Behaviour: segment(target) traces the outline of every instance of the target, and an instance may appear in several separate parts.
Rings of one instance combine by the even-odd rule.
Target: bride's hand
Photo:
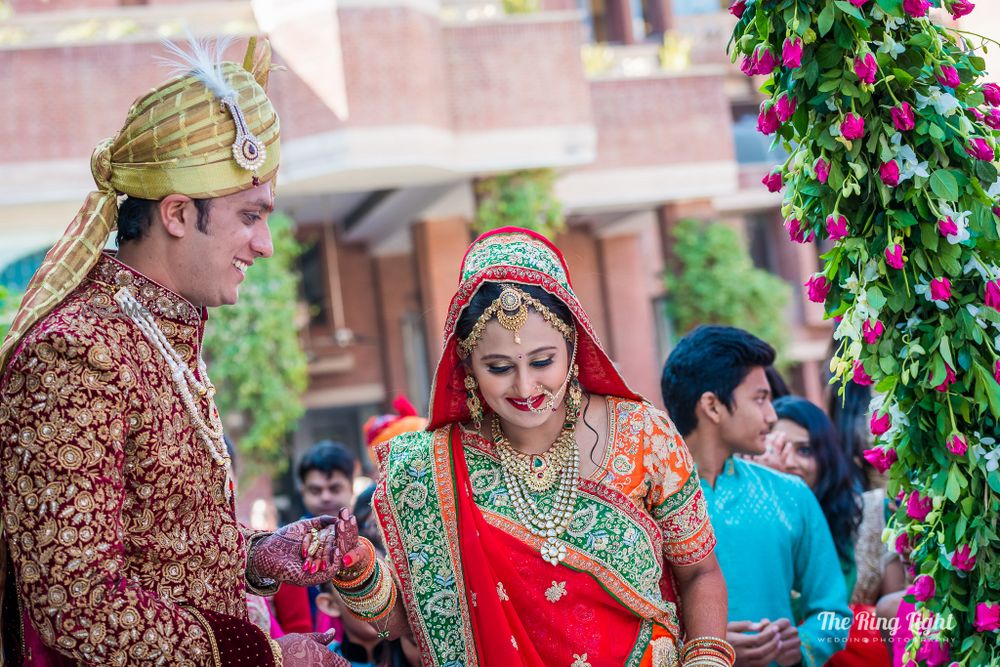
[[[371,553],[359,540],[358,529],[356,518],[346,509],[342,509],[334,524],[334,528],[336,532],[335,545],[335,551],[342,555],[341,573],[348,571],[354,572],[363,571],[367,566]]]

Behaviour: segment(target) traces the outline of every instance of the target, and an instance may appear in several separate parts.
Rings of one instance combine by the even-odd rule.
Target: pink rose
[[[994,374],[994,378],[997,383],[1000,384],[1000,360],[998,360],[995,365]]]
[[[976,557],[971,554],[971,549],[966,543],[957,548],[951,559],[951,564],[958,570],[967,572],[972,570],[976,562]]]
[[[876,436],[882,435],[890,429],[891,425],[891,418],[888,413],[880,414],[876,413],[872,415],[870,422],[870,429],[872,434]]]
[[[814,275],[804,284],[808,291],[808,298],[811,302],[820,303],[824,302],[831,288],[831,282],[824,276],[818,275]]]
[[[784,94],[776,101],[774,109],[778,118],[781,122],[786,122],[791,118],[795,111],[797,104],[797,99]]]
[[[854,72],[863,83],[874,84],[878,68],[876,60],[872,54],[868,53],[863,57],[857,57],[854,62]]]
[[[864,450],[863,455],[865,459],[879,472],[884,474],[897,460],[897,455],[894,449],[889,448],[884,450],[882,447],[875,447],[870,449]]]
[[[938,221],[938,228],[939,232],[942,236],[946,237],[958,234],[958,229],[957,225],[949,215],[947,217]]]
[[[817,179],[821,184],[826,184],[829,177],[829,164],[824,158],[820,157],[814,162],[814,171]]]
[[[923,661],[927,667],[939,667],[948,661],[950,654],[950,646],[948,642],[943,642],[939,640],[929,640],[925,639],[922,643],[915,656],[919,661]]]
[[[937,392],[946,392],[952,383],[953,384],[957,378],[953,369],[949,365],[945,364],[946,372],[946,376],[942,383],[934,387]]]
[[[963,456],[966,452],[968,448],[966,439],[960,434],[955,433],[946,441],[946,448],[953,454],[957,456]]]
[[[941,71],[937,76],[938,81],[944,86],[952,88],[956,88],[961,85],[961,81],[958,72],[953,66],[947,65],[941,65]]]
[[[917,601],[926,601],[934,597],[936,590],[936,583],[933,577],[925,574],[920,574],[915,580],[912,587],[913,593]]]
[[[895,186],[899,184],[900,170],[896,160],[891,160],[881,165],[879,173],[880,177],[885,184],[889,186]]]
[[[850,140],[858,139],[864,136],[865,130],[865,123],[862,117],[853,113],[847,113],[840,127],[841,133],[844,138]]]
[[[986,283],[985,290],[985,305],[994,309],[1000,311],[1000,280],[996,280]]]
[[[866,4],[869,0],[849,0],[852,5],[859,8]]]
[[[906,512],[909,517],[917,521],[924,521],[933,508],[933,502],[931,498],[927,497],[922,497],[919,492],[914,490],[910,494],[907,500],[906,508]]]
[[[814,240],[814,233],[810,230],[806,233],[806,227],[797,219],[791,218],[785,221],[785,226],[788,232],[791,241],[802,244],[808,243]]]
[[[778,61],[769,49],[758,47],[753,54],[757,64],[756,73],[762,75],[770,75],[778,65]]]
[[[912,130],[915,125],[915,120],[913,111],[911,107],[907,102],[903,102],[898,106],[890,108],[890,112],[893,122],[895,128],[900,131],[905,131]]]
[[[981,89],[984,95],[987,104],[994,106],[1000,106],[1000,85],[993,83],[987,83],[982,85]]]
[[[975,6],[973,3],[968,0],[955,0],[950,7],[950,12],[955,20],[959,19],[969,14],[974,10]]]
[[[826,228],[829,240],[836,241],[842,239],[848,236],[847,220],[845,216],[839,214],[835,220],[834,215],[829,215],[826,220]]]
[[[987,114],[981,118],[987,125],[993,129],[1000,130],[1000,108],[993,107],[989,109]]]
[[[873,379],[866,371],[862,361],[856,360],[853,366],[853,374],[852,378],[855,383],[861,386],[869,386],[873,384]]]
[[[737,18],[741,18],[746,9],[746,0],[735,0],[729,8],[729,12]]]
[[[869,344],[875,344],[879,338],[884,332],[885,328],[881,321],[875,320],[873,325],[871,320],[866,320],[862,326],[862,332],[865,342]]]
[[[757,64],[753,57],[749,56],[744,56],[740,66],[741,71],[747,76],[754,76],[757,72]]]
[[[930,291],[931,299],[935,301],[947,301],[952,297],[950,280],[946,277],[932,279],[930,282]]]
[[[1000,603],[981,603],[977,604],[976,609],[974,625],[977,632],[990,632],[1000,629]]]
[[[894,544],[895,550],[897,554],[904,555],[908,553],[911,549],[909,538],[907,533],[902,533],[897,538]]]
[[[885,249],[885,258],[887,265],[895,269],[899,270],[903,269],[904,263],[906,261],[903,256],[903,247],[899,244],[894,244]]]
[[[984,114],[974,107],[971,107],[967,109],[978,121],[983,121],[985,117]]]
[[[981,138],[976,138],[970,140],[966,148],[967,153],[972,157],[981,161],[992,162],[995,158],[995,153],[993,148],[989,145],[985,139]]]
[[[763,177],[762,182],[767,188],[769,192],[779,192],[783,185],[782,175],[780,171],[772,171]]]
[[[803,51],[803,44],[801,38],[797,37],[793,40],[787,37],[783,45],[782,58],[785,68],[794,69],[801,67],[801,63]]]
[[[770,135],[777,131],[780,126],[780,122],[773,106],[767,103],[761,109],[758,119],[757,127],[758,131],[765,135]]]
[[[912,17],[917,18],[926,16],[929,8],[931,7],[931,3],[926,0],[903,0],[903,10]]]

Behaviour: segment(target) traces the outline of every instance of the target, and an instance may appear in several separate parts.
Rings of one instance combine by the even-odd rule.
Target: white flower
[[[886,15],[884,23],[887,30],[893,30],[898,29],[903,26],[905,22],[902,18],[898,18],[891,16]]]
[[[922,320],[918,316],[914,315],[909,318],[906,321],[903,325],[907,331],[911,331],[921,324]]]
[[[951,218],[958,228],[957,234],[950,234],[945,237],[952,244],[957,244],[969,239],[970,235],[968,228],[968,219],[972,211],[957,211],[946,203],[942,203],[940,207],[943,214]]]
[[[829,97],[826,101],[827,108],[831,111],[837,111],[839,110],[835,100],[833,97]],[[833,135],[836,136],[838,135]]]
[[[937,113],[946,117],[954,114],[961,105],[957,98],[935,86],[931,86],[928,90],[930,94],[927,96],[922,95],[918,92],[915,93],[918,109],[922,109],[929,105],[933,105]]]
[[[977,323],[982,329],[986,329],[988,325],[986,321],[978,317],[978,316],[981,311],[979,308],[971,304],[967,304],[966,308],[969,313],[975,319]]]
[[[994,184],[993,183],[987,191],[987,193],[991,198],[995,198],[1000,197],[1000,176],[997,180]]]
[[[905,431],[909,424],[909,419],[901,410],[896,403],[892,403],[885,409],[891,419],[891,425],[888,431],[884,435],[880,437],[883,442],[892,442],[898,433]],[[869,416],[874,415],[877,411],[882,410],[886,400],[886,395],[879,393],[875,393],[869,404]]]
[[[985,265],[978,256],[973,256],[963,267],[963,275],[969,275],[974,271],[979,274],[984,282],[988,282],[1000,278],[1000,266],[994,263]]]
[[[1000,468],[1000,448],[996,447],[996,442],[994,438],[990,437],[981,437],[980,432],[974,432],[974,438],[977,442],[971,448],[977,459],[986,462],[985,468],[989,473]]]
[[[925,283],[919,283],[914,286],[915,293],[924,297],[928,301],[936,305],[940,310],[948,310],[948,304],[946,301],[936,300],[931,297],[929,285]]]
[[[829,128],[829,132],[831,136],[836,137],[842,136],[841,135],[840,125],[837,123],[832,123]]]
[[[894,40],[890,33],[885,32],[885,42],[874,41],[873,43],[879,45],[878,51],[889,54],[894,59],[898,58],[898,56],[905,52],[905,47]]]

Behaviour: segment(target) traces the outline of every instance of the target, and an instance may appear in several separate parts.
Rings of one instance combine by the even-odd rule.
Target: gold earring
[[[465,376],[464,384],[467,394],[466,403],[474,426],[477,430],[481,428],[483,415],[482,406],[477,393],[478,385],[475,376],[470,373]]]
[[[566,401],[567,405],[567,412],[572,415],[578,415],[582,402],[582,389],[578,379],[578,375],[579,371],[578,366],[574,364],[571,371],[571,377],[568,388]]]

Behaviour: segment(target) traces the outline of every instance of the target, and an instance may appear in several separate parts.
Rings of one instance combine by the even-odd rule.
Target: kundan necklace
[[[152,316],[135,298],[128,289],[123,287],[114,295],[121,308],[137,326],[146,338],[159,352],[168,365],[175,388],[187,413],[193,424],[198,435],[214,461],[225,470],[224,494],[227,502],[232,498],[234,484],[230,459],[223,437],[224,429],[214,401],[215,389],[208,377],[206,364],[199,354],[198,371],[205,381],[201,382],[173,347]],[[207,421],[202,415],[194,399],[192,389],[201,397],[207,397],[208,403]]]
[[[498,418],[494,413],[491,423],[491,433],[500,462],[505,483],[516,515],[523,525],[533,534],[543,539],[540,550],[543,560],[557,566],[567,555],[566,545],[558,539],[565,532],[575,508],[579,478],[579,453],[575,438],[575,426],[578,414],[568,412],[560,434],[550,450],[544,455],[529,456],[514,450],[503,433]],[[547,511],[541,509],[532,497],[532,493],[550,489],[557,479],[558,485],[551,509]]]

